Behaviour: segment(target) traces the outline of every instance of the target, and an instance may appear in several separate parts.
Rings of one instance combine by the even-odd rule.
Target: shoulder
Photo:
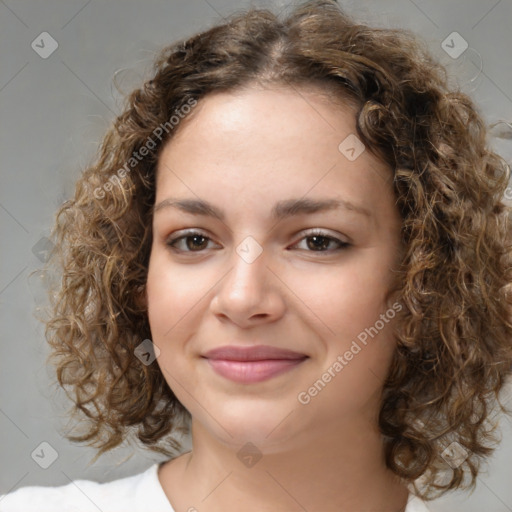
[[[145,471],[136,475],[101,484],[93,481],[85,480],[75,480],[66,485],[55,487],[29,486],[21,488],[12,493],[0,496],[0,512],[29,512],[33,511],[44,512],[57,512],[61,511],[72,512],[119,512],[140,512],[150,510],[157,512],[174,512],[158,480],[158,464],[155,464]]]

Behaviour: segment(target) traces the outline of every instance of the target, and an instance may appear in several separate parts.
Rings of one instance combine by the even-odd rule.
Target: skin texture
[[[153,238],[146,291],[149,320],[154,343],[160,351],[157,361],[169,386],[192,415],[192,451],[162,465],[159,479],[174,509],[272,511],[404,510],[407,490],[385,466],[377,420],[381,390],[395,347],[391,320],[374,336],[306,406],[296,397],[310,388],[365,329],[373,326],[394,303],[388,296],[399,260],[401,218],[396,207],[391,183],[392,171],[367,150],[352,162],[339,151],[338,145],[355,130],[355,109],[333,105],[315,89],[253,88],[209,95],[200,102],[159,156],[155,205],[168,198],[206,200],[225,212],[224,220],[183,212],[173,207],[156,208],[153,221]],[[239,384],[218,375],[201,355],[213,348],[230,344],[246,346],[265,344],[305,353],[309,358],[290,371],[259,383]],[[297,215],[276,222],[269,215],[276,201],[293,198],[343,199],[369,210],[370,217],[346,208]],[[263,251],[249,264],[235,250],[250,235]],[[262,458],[248,468],[236,455],[248,441],[256,446]],[[352,245],[338,250],[337,242],[323,239],[315,244],[307,230],[315,228]],[[207,239],[183,239],[174,245],[186,252],[175,252],[166,242],[193,228]]]

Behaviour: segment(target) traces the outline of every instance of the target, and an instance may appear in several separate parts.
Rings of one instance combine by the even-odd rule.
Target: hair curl
[[[431,57],[425,45],[407,30],[373,28],[354,22],[331,1],[312,1],[296,8],[283,20],[265,9],[234,13],[226,23],[165,48],[155,61],[151,79],[129,95],[124,109],[104,137],[96,161],[81,174],[73,197],[60,207],[52,234],[56,249],[49,263],[58,266],[61,278],[52,297],[51,316],[45,328],[59,382],[74,402],[73,411],[85,415],[85,434],[67,438],[97,447],[100,454],[119,445],[133,431],[146,447],[168,455],[181,444],[170,434],[186,430],[190,415],[167,385],[157,364],[142,365],[133,353],[142,340],[151,336],[147,313],[140,299],[146,281],[152,236],[152,208],[155,196],[155,171],[160,151],[177,130],[170,130],[116,185],[112,178],[154,135],[154,130],[191,99],[199,100],[212,92],[236,90],[255,83],[293,87],[318,85],[336,101],[348,101],[357,106],[357,134],[368,148],[391,166],[396,199],[403,221],[401,235],[405,247],[398,298],[405,308],[396,329],[397,347],[385,385],[379,419],[388,467],[408,483],[422,476],[424,489],[415,489],[425,500],[463,486],[466,473],[473,488],[481,459],[494,449],[494,427],[489,421],[496,399],[512,366],[511,298],[507,292],[512,282],[510,208],[502,201],[511,170],[504,160],[487,147],[485,124],[470,98],[459,90],[449,90],[445,69]],[[454,440],[470,454],[461,466],[449,466],[440,454]]]

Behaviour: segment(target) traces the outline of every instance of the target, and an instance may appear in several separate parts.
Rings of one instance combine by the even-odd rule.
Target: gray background
[[[0,0],[0,149],[1,159],[0,216],[2,255],[0,270],[1,342],[0,420],[1,444],[0,494],[28,485],[64,485],[77,478],[107,481],[138,473],[163,457],[126,445],[89,465],[94,452],[86,447],[73,445],[58,434],[66,429],[65,412],[67,406],[62,393],[49,386],[53,373],[44,365],[47,352],[41,324],[35,319],[34,309],[45,298],[37,277],[29,278],[31,272],[41,266],[39,250],[50,230],[56,208],[73,193],[74,181],[93,156],[106,128],[121,108],[121,96],[113,85],[113,74],[120,69],[117,79],[123,91],[128,92],[146,77],[156,51],[175,40],[209,27],[236,9],[252,5],[282,8],[290,2],[253,2],[229,0],[128,0],[124,1],[78,0],[64,1]],[[512,44],[512,1],[372,0],[339,0],[346,11],[362,21],[376,26],[409,28],[418,33],[447,68],[453,81],[478,102],[488,123],[512,119],[512,69],[510,55]],[[512,419],[502,418],[503,443],[480,476],[475,494],[468,497],[455,493],[430,505],[434,511],[512,512]],[[460,57],[453,59],[442,49],[441,42],[455,30],[470,44]],[[59,458],[47,469],[42,469],[30,456],[43,441],[55,448]],[[43,32],[47,32],[59,43],[56,51],[44,60],[30,45]],[[491,138],[490,142],[508,161],[512,160],[512,139]]]

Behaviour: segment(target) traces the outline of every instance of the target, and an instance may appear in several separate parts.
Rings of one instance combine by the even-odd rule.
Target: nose
[[[264,250],[255,258],[249,254],[234,249],[232,257],[229,262],[230,269],[216,288],[216,292],[211,302],[211,311],[222,321],[230,321],[242,328],[246,328],[263,323],[275,321],[282,316],[285,310],[285,301],[283,295],[283,283],[269,267],[269,259]]]

